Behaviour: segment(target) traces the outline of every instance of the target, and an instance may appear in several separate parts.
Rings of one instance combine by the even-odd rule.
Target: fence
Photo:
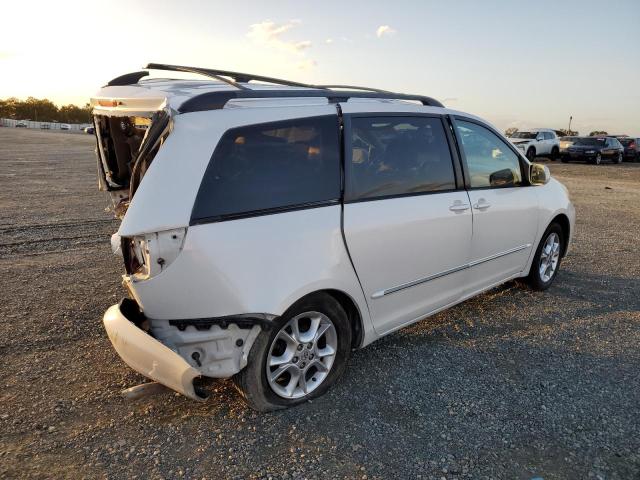
[[[67,124],[56,122],[43,122],[28,120],[21,120],[0,118],[0,124],[4,127],[13,127],[15,128],[18,123],[27,127],[26,128],[47,130],[62,130],[61,125],[67,125],[70,131],[80,132],[86,127],[93,126],[87,123],[83,124]]]

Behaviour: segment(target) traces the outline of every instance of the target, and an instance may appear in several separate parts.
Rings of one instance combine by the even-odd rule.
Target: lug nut
[[[293,363],[297,363],[299,359],[298,358],[297,356],[294,356],[292,360]]]
[[[313,359],[314,358],[314,354],[310,354],[310,357],[308,358]]]
[[[304,362],[301,363],[301,368],[304,368],[306,365],[306,363]]]
[[[307,343],[307,348],[310,349],[311,349],[313,345],[311,344],[313,343],[309,343],[308,345]]]
[[[301,343],[299,346],[298,344],[297,350],[299,351],[303,349],[303,345]]]

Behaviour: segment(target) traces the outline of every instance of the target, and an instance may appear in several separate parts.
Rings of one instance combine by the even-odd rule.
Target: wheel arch
[[[294,301],[287,309],[307,298],[319,294],[327,294],[334,298],[342,307],[347,314],[349,321],[352,334],[352,338],[351,345],[352,349],[358,348],[362,345],[364,338],[364,325],[361,313],[356,301],[348,294],[341,290],[328,288],[313,291],[306,294]]]

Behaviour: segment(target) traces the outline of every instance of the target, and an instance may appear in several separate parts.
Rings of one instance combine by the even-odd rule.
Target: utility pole
[[[568,134],[571,135],[571,128],[572,116],[570,116],[568,131]]]

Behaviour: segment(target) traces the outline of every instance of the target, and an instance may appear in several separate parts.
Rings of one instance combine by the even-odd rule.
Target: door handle
[[[460,212],[468,210],[471,207],[467,204],[459,203],[455,203],[449,207],[450,210],[454,212]]]
[[[480,200],[472,206],[474,208],[478,210],[483,210],[487,209],[492,205],[483,199]]]

